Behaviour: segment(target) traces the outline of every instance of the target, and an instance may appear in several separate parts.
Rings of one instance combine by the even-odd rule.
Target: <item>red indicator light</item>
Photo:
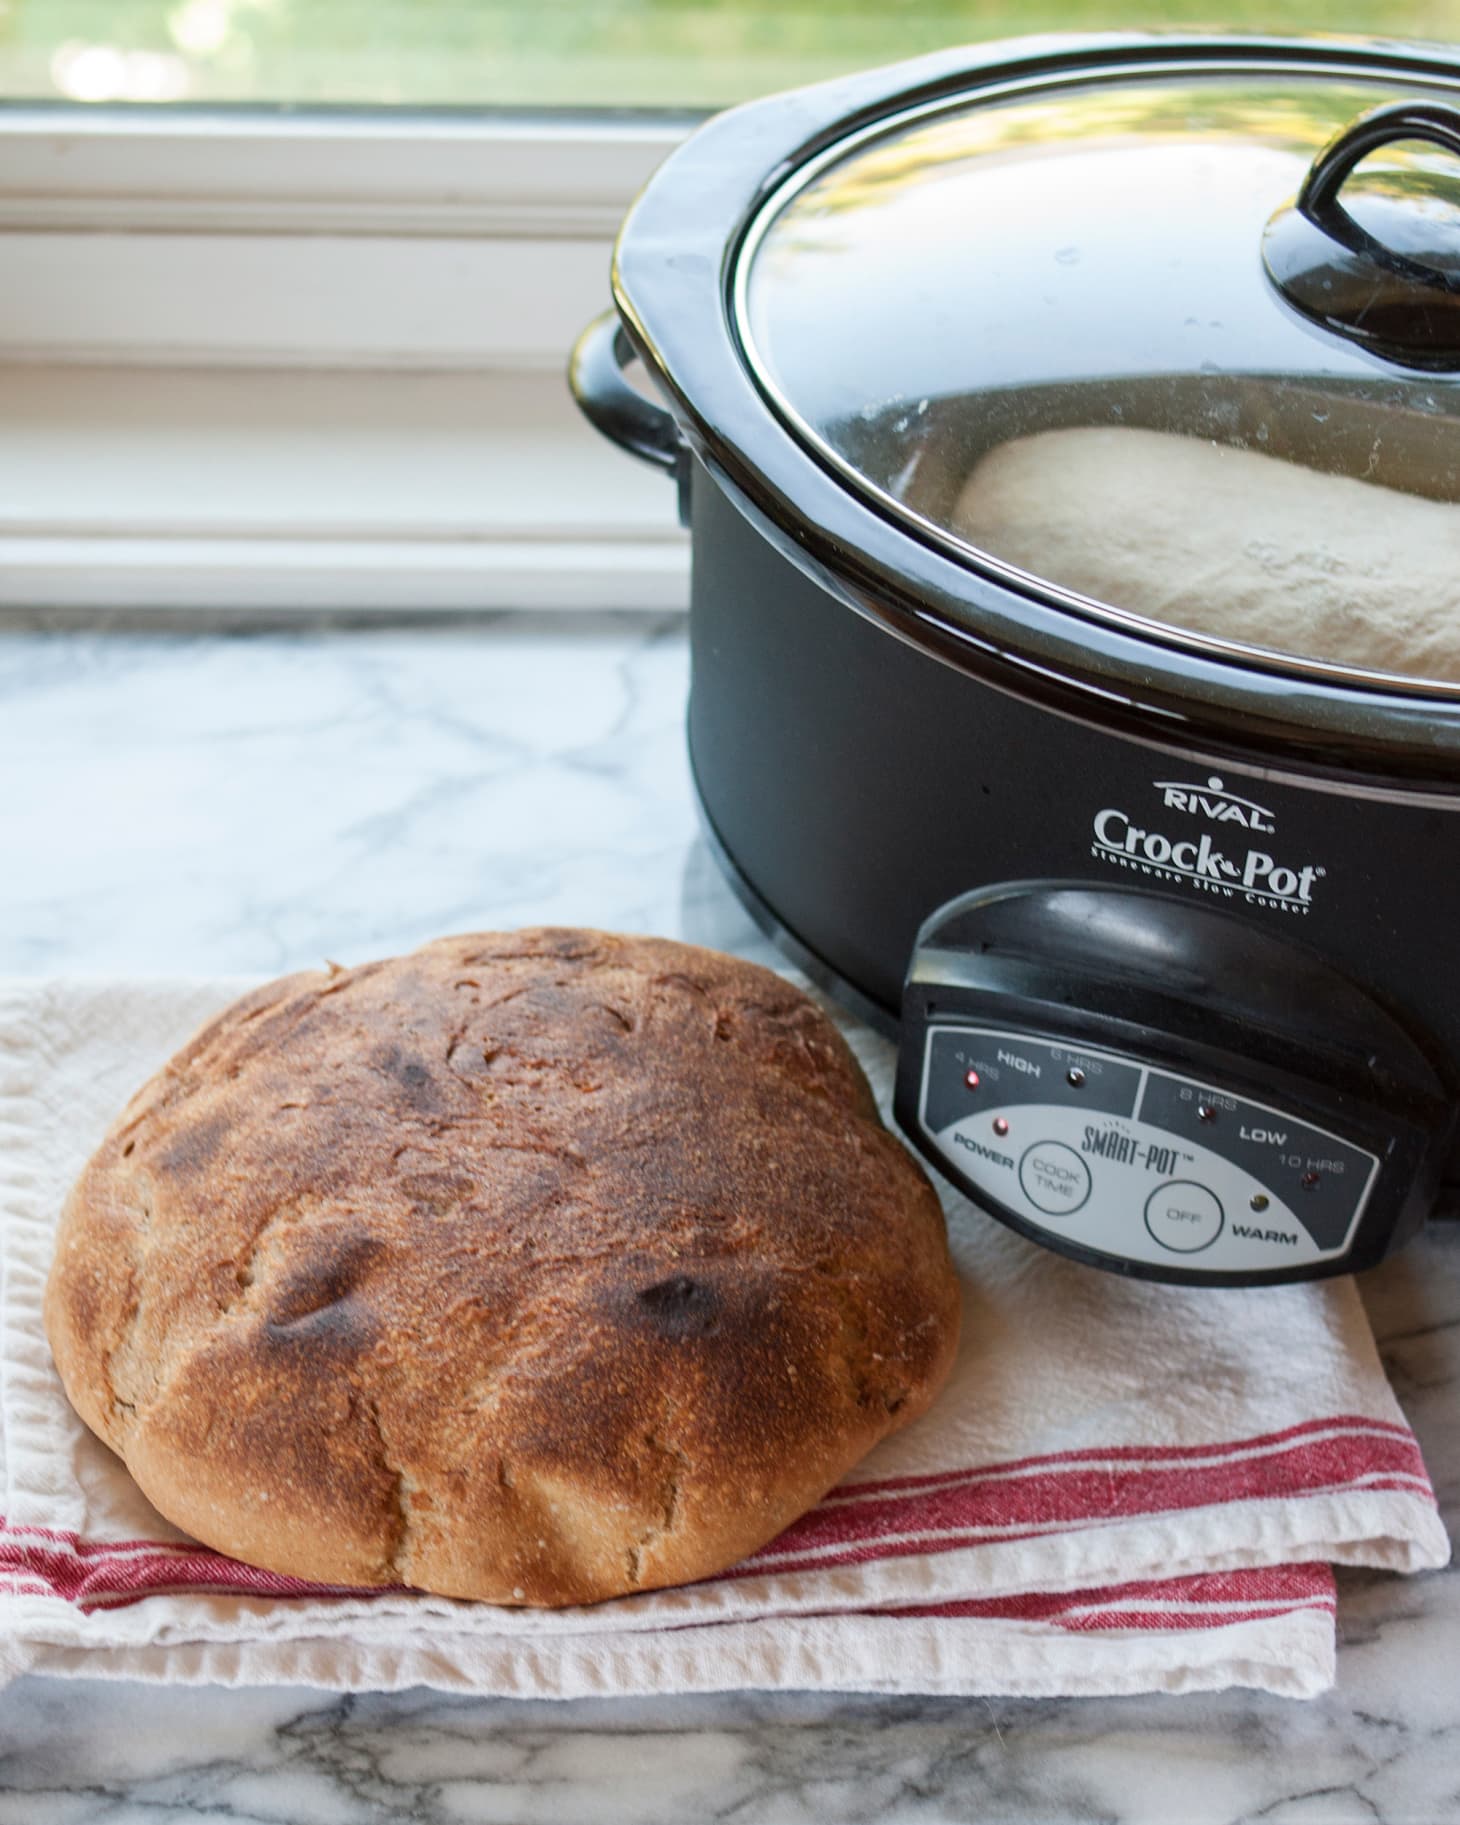
[[[1009,1123],[1004,1117],[999,1117],[994,1119],[993,1126],[994,1132],[1001,1137],[1006,1136],[1009,1131]]]
[[[1305,1189],[1311,1190],[1316,1188],[1321,1182],[1321,1174],[1316,1171],[1309,1170],[1303,1173],[1300,1182]]]
[[[967,1088],[971,1091],[976,1091],[980,1088],[981,1080],[977,1069],[970,1068],[966,1071],[964,1080]]]

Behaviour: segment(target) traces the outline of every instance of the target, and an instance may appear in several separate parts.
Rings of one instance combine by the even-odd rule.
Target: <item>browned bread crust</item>
[[[778,976],[733,958],[671,942],[568,929],[447,938],[400,959],[277,980],[226,1009],[135,1096],[85,1170],[65,1207],[46,1297],[46,1327],[69,1399],[165,1517],[222,1552],[303,1578],[356,1585],[407,1584],[449,1595],[539,1605],[579,1603],[713,1575],[775,1536],[884,1436],[924,1411],[951,1368],[960,1302],[937,1197],[903,1148],[881,1125],[858,1065],[823,1013]]]

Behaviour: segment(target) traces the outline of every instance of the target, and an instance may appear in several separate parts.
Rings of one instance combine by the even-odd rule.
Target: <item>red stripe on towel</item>
[[[843,1485],[766,1547],[721,1577],[738,1578],[834,1568],[1048,1535],[1243,1501],[1398,1490],[1435,1502],[1418,1447],[1405,1427],[1348,1415],[1215,1446],[1110,1447],[1070,1450],[983,1467]],[[251,1567],[190,1542],[87,1540],[65,1531],[0,1522],[0,1592],[58,1597],[84,1610],[116,1606],[163,1594],[215,1594],[269,1599],[374,1598],[384,1592],[318,1584]],[[1151,1585],[1125,1608],[1109,1608],[1110,1592],[1099,1593],[1103,1627],[1195,1626],[1192,1615],[1246,1615],[1254,1598],[1244,1583],[1230,1605],[1184,1612],[1180,1623],[1156,1622]],[[1020,1599],[1018,1603],[1058,1602],[1061,1627],[1076,1627],[1073,1597]],[[1326,1594],[1293,1597],[1296,1608],[1331,1601],[1331,1579]],[[1244,1580],[1270,1573],[1222,1574]]]
[[[1386,1434],[1411,1446],[1419,1454],[1409,1426],[1359,1415],[1340,1415],[1327,1418],[1308,1420],[1280,1430],[1235,1441],[1206,1445],[1133,1445],[1072,1449],[1019,1459],[1003,1460],[976,1470],[952,1470],[878,1480],[850,1481],[841,1485],[825,1499],[829,1502],[858,1498],[868,1493],[883,1493],[960,1481],[971,1475],[991,1477],[1013,1475],[1030,1470],[1088,1461],[1172,1463],[1244,1455],[1312,1434],[1339,1431]]]
[[[1336,1607],[1336,1590],[1331,1567],[1323,1562],[1309,1562],[1056,1593],[1030,1592],[1000,1598],[961,1600],[875,1612],[899,1617],[972,1618],[1041,1623],[1075,1632],[1118,1629],[1207,1628],[1305,1610],[1332,1614]]]
[[[31,1537],[36,1530],[14,1530],[0,1523],[0,1589],[37,1588],[85,1609],[138,1600],[150,1595],[206,1589],[217,1594],[270,1599],[336,1597],[381,1594],[312,1583],[256,1568],[199,1546],[133,1542],[107,1544],[82,1541],[53,1533],[44,1538]]]
[[[844,1487],[748,1560],[742,1570],[784,1569],[780,1561],[812,1557],[838,1563],[844,1553],[863,1559],[867,1548],[916,1536],[950,1536],[949,1544],[969,1544],[973,1538],[1024,1538],[1037,1533],[1257,1499],[1334,1492],[1347,1488],[1408,1488],[1423,1499],[1435,1499],[1413,1436],[1345,1430],[1278,1440],[1252,1440],[1208,1453],[1206,1461],[1162,1462],[1150,1452],[1138,1460],[1093,1452],[1044,1463],[1026,1462],[1015,1475],[1000,1467],[946,1477],[935,1486],[919,1483],[885,1495]]]

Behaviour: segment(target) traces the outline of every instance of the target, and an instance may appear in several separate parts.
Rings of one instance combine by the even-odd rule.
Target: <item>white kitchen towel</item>
[[[1007,1694],[1179,1691],[1241,1684],[1309,1696],[1334,1677],[1334,1562],[1411,1572],[1444,1564],[1450,1551],[1418,1448],[1385,1380],[1353,1282],[1234,1291],[1176,1289],[1104,1275],[1033,1248],[948,1193],[945,1201],[966,1300],[961,1351],[950,1385],[927,1417],[881,1447],[812,1512],[742,1565],[702,1584],[559,1613],[503,1609],[410,1593],[329,1590],[254,1570],[192,1543],[161,1519],[66,1404],[41,1328],[41,1302],[57,1215],[69,1182],[126,1098],[240,982],[0,984],[0,1678],[25,1671],[141,1679],[388,1689],[409,1685],[530,1696],[769,1688]],[[868,1034],[850,1034],[885,1104],[892,1050]]]

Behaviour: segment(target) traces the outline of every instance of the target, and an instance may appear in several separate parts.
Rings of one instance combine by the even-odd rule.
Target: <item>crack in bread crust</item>
[[[367,1420],[375,1441],[380,1469],[393,1488],[393,1512],[385,1516],[386,1543],[381,1581],[389,1583],[406,1582],[402,1568],[408,1563],[411,1527],[410,1486],[406,1473],[393,1463],[386,1439],[378,1398],[362,1392],[356,1396],[360,1410]]]
[[[146,1260],[149,1250],[152,1215],[152,1201],[144,1174],[132,1174],[131,1181],[139,1195],[130,1201],[137,1214],[131,1237],[134,1257],[127,1269],[127,1292],[122,1303],[124,1318],[120,1334],[102,1349],[100,1372],[104,1409],[119,1430],[135,1416],[137,1403],[134,1390],[129,1383],[127,1396],[119,1395],[117,1387],[117,1371],[119,1364],[125,1369],[132,1354],[145,1298]],[[117,1420],[119,1412],[127,1415],[127,1422]]]
[[[444,1594],[526,1604],[580,1603],[711,1575],[780,1532],[883,1436],[927,1407],[950,1368],[960,1304],[937,1197],[904,1148],[880,1126],[867,1084],[834,1026],[788,982],[742,961],[666,941],[550,929],[446,940],[386,963],[291,978],[256,992],[211,1022],[131,1103],[85,1172],[66,1211],[47,1300],[47,1326],[73,1404],[129,1462],[154,1506],[221,1551],[329,1584],[410,1582]]]
[[[627,1551],[626,1567],[630,1587],[637,1588],[642,1584],[644,1555],[663,1537],[673,1533],[679,1516],[682,1485],[691,1467],[690,1457],[681,1447],[650,1432],[644,1436],[649,1451],[664,1464],[662,1482],[657,1498],[661,1509],[659,1518],[643,1531]]]

